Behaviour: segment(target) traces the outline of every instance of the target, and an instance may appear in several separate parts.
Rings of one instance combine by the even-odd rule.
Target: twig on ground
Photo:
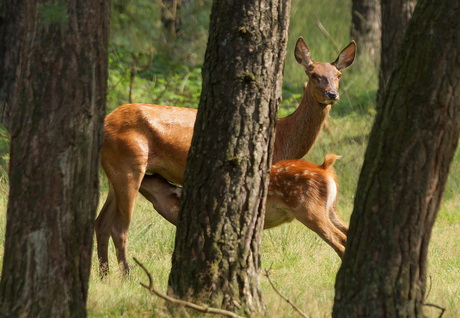
[[[425,303],[422,305],[427,306],[434,307],[441,310],[441,313],[438,318],[441,318],[446,310],[446,308],[440,306],[435,304],[429,303]]]
[[[427,300],[430,294],[432,286],[432,277],[430,274],[429,279],[429,287],[425,297],[425,301]]]
[[[156,290],[153,286],[153,280],[150,272],[146,268],[143,264],[134,257],[134,261],[143,269],[147,276],[150,283],[147,285],[140,283],[144,288],[148,289],[150,293],[155,295],[171,303],[178,305],[187,307],[203,313],[208,313],[217,314],[228,317],[237,318],[245,318],[232,312],[225,310],[196,304],[186,301],[174,298],[163,294]]]
[[[438,318],[441,318],[446,310],[446,308],[440,306],[435,304],[429,303],[423,303],[424,306],[427,306],[434,307],[441,310],[441,313]],[[425,297],[425,301],[427,300],[430,294],[432,286],[432,278],[430,274],[429,279],[429,283],[428,292],[427,292]]]
[[[265,275],[267,278],[271,286],[277,294],[292,306],[294,310],[298,312],[302,317],[307,318],[309,317],[302,311],[289,299],[280,293],[271,280],[270,276],[269,275],[269,270],[265,270]]]

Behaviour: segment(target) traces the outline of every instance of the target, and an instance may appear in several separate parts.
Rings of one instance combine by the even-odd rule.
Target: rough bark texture
[[[107,45],[110,2],[105,0],[67,1],[35,1],[13,0],[4,3],[2,7],[3,24],[0,28],[2,46],[0,55],[1,79],[1,104],[11,136],[10,161],[10,187],[7,211],[5,250],[0,287],[0,317],[53,317],[86,316],[86,304],[93,237],[93,222],[98,202],[98,184],[99,152],[102,140],[102,124],[105,111],[105,101],[107,74]]]
[[[376,61],[380,54],[381,19],[381,9],[380,0],[352,0],[352,25],[351,36],[358,44],[359,48],[359,52],[363,52],[367,54],[372,61]]]
[[[419,0],[407,33],[398,62],[372,129],[363,167],[360,177],[351,221],[347,247],[341,268],[337,277],[333,317],[423,317],[423,306],[426,283],[427,251],[432,228],[436,217],[452,159],[458,142],[460,130],[460,4],[457,0],[441,1]]]
[[[395,67],[398,53],[405,37],[406,30],[413,13],[417,0],[391,0],[387,1],[382,1],[381,16],[382,23],[381,34],[381,51],[379,79],[379,85],[378,98],[382,97],[388,82],[389,78]]]
[[[248,313],[262,311],[262,302],[259,287],[259,275],[260,267],[259,246],[263,221],[263,215],[274,136],[274,128],[281,92],[283,62],[285,57],[290,1],[280,0],[267,1],[257,0],[220,1],[215,0],[212,9],[209,38],[203,71],[203,87],[191,150],[189,154],[184,185],[184,192],[169,282],[170,292],[178,297],[206,303],[232,310]]]

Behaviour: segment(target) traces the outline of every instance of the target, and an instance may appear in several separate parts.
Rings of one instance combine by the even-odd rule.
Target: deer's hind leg
[[[334,225],[344,234],[347,235],[348,233],[348,226],[340,217],[337,213],[335,206],[333,206],[333,207],[329,209],[329,218]]]
[[[127,258],[128,231],[138,191],[148,163],[148,153],[143,145],[143,141],[138,139],[136,143],[126,142],[129,138],[111,138],[106,137],[102,151],[102,165],[111,185],[111,189],[109,192],[109,197],[105,206],[108,208],[101,210],[100,224],[104,225],[100,231],[101,241],[101,255],[99,256],[104,262],[106,259],[106,242],[107,232],[109,232],[114,244],[120,269],[128,275],[129,270]]]
[[[144,174],[142,171],[133,172],[129,173],[119,174],[113,184],[115,199],[115,208],[113,211],[113,221],[110,228],[110,233],[115,246],[118,263],[123,273],[128,274],[129,272],[129,267],[127,259],[128,231],[134,208],[136,198]]]
[[[103,276],[107,275],[109,270],[108,257],[108,247],[113,217],[115,213],[116,207],[115,197],[113,187],[109,182],[109,191],[105,202],[101,211],[95,221],[95,227],[97,246],[97,250],[99,263],[99,267],[100,275]]]
[[[345,246],[347,238],[345,234],[336,227],[329,218],[326,207],[319,204],[310,204],[301,205],[301,206],[294,211],[294,214],[297,219],[310,229],[316,233],[328,244],[336,251],[340,258],[342,258],[345,250]]]

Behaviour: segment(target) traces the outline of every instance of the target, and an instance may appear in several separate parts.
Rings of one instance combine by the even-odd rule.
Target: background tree
[[[249,313],[262,310],[262,303],[259,287],[260,260],[259,247],[263,222],[263,211],[274,139],[274,126],[281,94],[282,74],[286,48],[290,1],[278,0],[269,1],[255,0],[240,0],[230,2],[215,0],[212,9],[209,37],[203,70],[203,87],[197,119],[186,171],[180,221],[176,233],[176,240],[169,283],[171,293],[178,297],[211,304],[222,308]]]
[[[197,108],[201,86],[201,68],[205,51],[210,12],[211,1],[205,0],[133,0],[128,2],[123,0],[113,0],[113,4],[111,20],[111,34],[109,46],[109,62],[108,107],[111,111],[117,106],[127,103],[136,102],[153,102],[158,104],[190,107]]]
[[[351,36],[358,44],[360,50],[358,51],[367,53],[368,57],[375,63],[380,54],[381,21],[381,9],[380,0],[352,0],[352,19]]]
[[[356,193],[355,205],[351,220],[348,243],[342,265],[337,277],[333,317],[365,316],[382,317],[423,317],[423,307],[425,295],[428,245],[444,189],[449,169],[460,135],[460,63],[460,3],[456,1],[438,1],[420,0],[411,21],[393,74],[375,119]]]
[[[3,3],[1,7],[3,20],[0,29],[2,47],[0,51],[0,92],[3,120],[11,134],[9,181],[10,185],[7,212],[5,249],[0,288],[0,315],[12,317],[55,317],[84,316],[88,289],[93,238],[93,224],[99,196],[98,186],[99,152],[102,139],[102,123],[105,112],[105,99],[107,80],[107,48],[110,2],[105,0],[67,1],[29,1],[16,0]]]
[[[413,13],[417,0],[392,0],[388,1],[382,1],[381,8],[382,13],[381,14],[382,25],[381,34],[381,57],[379,75],[379,82],[378,97],[383,96],[389,77],[394,69],[397,58],[397,55],[405,37],[406,30]]]
[[[181,7],[190,0],[157,0],[160,4],[161,8],[161,20],[166,31],[167,35],[174,38],[176,35],[180,35],[182,26],[182,21],[180,11],[181,13]]]

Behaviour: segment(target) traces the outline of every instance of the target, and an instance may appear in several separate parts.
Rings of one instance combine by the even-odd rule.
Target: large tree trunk
[[[381,19],[381,9],[380,0],[352,0],[352,22],[351,37],[357,42],[360,49],[359,52],[365,52],[372,61],[376,61],[380,54]]]
[[[397,66],[384,96],[372,130],[357,190],[354,209],[351,220],[348,242],[342,266],[337,276],[335,301],[333,317],[423,317],[423,306],[426,284],[427,252],[433,224],[436,218],[449,169],[460,135],[460,36],[460,4],[457,0],[441,1],[420,0],[409,25]]]
[[[249,313],[262,311],[262,302],[259,287],[260,258],[259,245],[264,218],[263,213],[274,138],[274,127],[281,93],[282,75],[289,17],[290,1],[239,0],[230,2],[215,0],[212,9],[209,38],[203,71],[203,87],[191,150],[189,154],[184,185],[184,192],[169,283],[171,293],[180,298],[203,302],[227,309]]]
[[[395,67],[397,55],[405,37],[406,30],[413,13],[417,0],[390,0],[388,1],[382,1],[382,19],[381,42],[381,53],[379,79],[379,85],[378,98],[380,99],[384,94],[389,78]]]
[[[99,152],[102,140],[102,126],[105,109],[107,73],[107,45],[110,2],[105,0],[67,1],[30,1],[16,0],[3,3],[3,16],[7,17],[0,29],[2,37],[2,51],[0,56],[2,101],[4,118],[11,135],[10,162],[10,187],[7,212],[5,251],[0,287],[0,317],[53,317],[86,316],[86,304],[93,237],[93,222],[98,202],[98,186]]]

